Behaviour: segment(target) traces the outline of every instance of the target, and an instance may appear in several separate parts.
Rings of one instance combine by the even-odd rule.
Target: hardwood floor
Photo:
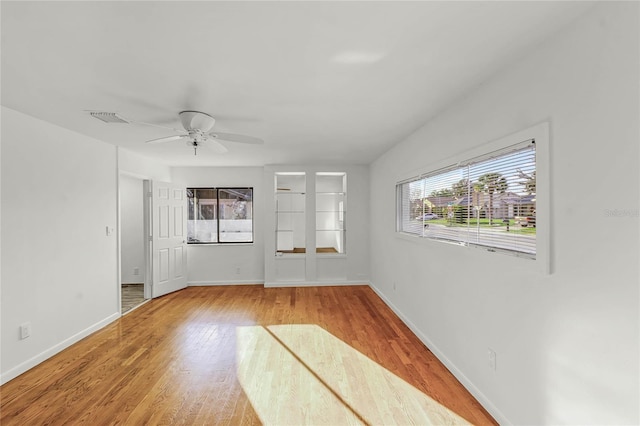
[[[145,302],[144,293],[144,284],[121,284],[121,313],[123,314],[140,305]]]
[[[208,424],[457,424],[461,423],[496,424],[493,419],[371,289],[365,286],[343,287],[267,288],[261,286],[226,286],[222,287],[191,287],[149,302],[1,387],[0,425],[79,424]]]

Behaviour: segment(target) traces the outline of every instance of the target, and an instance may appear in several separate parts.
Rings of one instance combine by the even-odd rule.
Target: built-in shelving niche
[[[319,254],[346,254],[346,173],[325,173],[316,173],[315,195],[316,199],[316,252]]]
[[[288,255],[305,254],[306,248],[306,173],[276,173],[275,177],[276,235],[276,255]]]
[[[343,282],[347,280],[347,239],[346,235],[347,225],[347,174],[343,172],[288,172],[274,172],[275,216],[275,252],[274,277],[276,282]]]

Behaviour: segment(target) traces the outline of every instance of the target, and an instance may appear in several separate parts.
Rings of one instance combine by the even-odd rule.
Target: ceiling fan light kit
[[[173,141],[183,139],[187,139],[187,145],[194,148],[194,155],[197,155],[197,149],[202,146],[207,146],[217,153],[224,153],[229,150],[218,141],[237,142],[251,144],[263,144],[262,140],[254,137],[242,135],[213,132],[212,131],[216,121],[211,115],[202,112],[189,110],[179,112],[179,118],[185,131],[175,130],[184,134],[180,135],[175,135],[147,141],[147,143],[160,143]]]
[[[183,126],[187,131],[194,130],[199,130],[204,133],[208,132],[212,129],[215,124],[215,119],[208,114],[202,112],[194,111],[183,111],[179,113],[180,120]]]

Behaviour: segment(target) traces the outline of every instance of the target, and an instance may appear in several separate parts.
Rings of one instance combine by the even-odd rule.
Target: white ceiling
[[[148,1],[136,2],[1,2],[1,105],[173,165],[257,166],[266,164],[369,163],[448,106],[584,12],[592,4],[581,2],[391,2],[216,2],[212,1],[182,2]],[[86,110],[114,111],[128,119],[180,128],[177,113],[186,109],[205,111],[217,118],[216,131],[250,135],[264,139],[264,146],[225,143],[230,152],[221,155],[201,149],[197,156],[181,140],[152,146],[143,141],[174,134],[171,130],[136,124],[107,124],[90,117]]]

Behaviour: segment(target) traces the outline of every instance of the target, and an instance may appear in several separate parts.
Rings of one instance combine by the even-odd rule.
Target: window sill
[[[516,259],[512,261],[517,263],[520,266],[532,272],[536,272],[542,275],[549,275],[548,264],[539,255],[535,255],[496,248],[483,246],[477,244],[435,239],[402,232],[396,232],[396,238],[426,247],[435,248],[444,244],[451,246],[458,246],[467,249],[467,253],[474,253],[474,256],[490,256],[501,255],[506,259]],[[513,262],[508,260],[504,262]]]

